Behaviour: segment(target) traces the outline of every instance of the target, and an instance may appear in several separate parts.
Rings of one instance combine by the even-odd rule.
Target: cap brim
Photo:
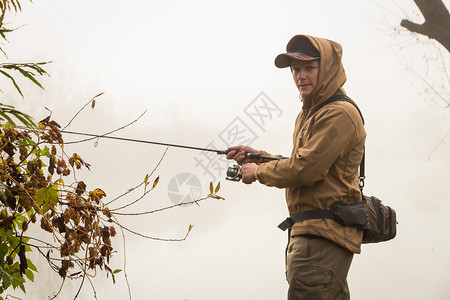
[[[276,67],[281,68],[285,68],[291,66],[292,59],[294,59],[302,61],[315,61],[320,59],[320,57],[314,57],[307,55],[303,53],[282,53],[284,54],[280,54],[276,57],[275,62]]]

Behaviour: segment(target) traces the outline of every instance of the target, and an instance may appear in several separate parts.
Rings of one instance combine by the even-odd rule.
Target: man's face
[[[302,97],[303,98],[307,97],[311,92],[315,86],[316,86],[319,72],[319,61],[313,61],[309,62],[307,61],[303,61],[292,59],[291,69],[294,81]]]

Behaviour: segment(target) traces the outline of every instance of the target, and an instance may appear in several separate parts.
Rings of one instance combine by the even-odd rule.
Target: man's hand
[[[241,170],[242,182],[246,184],[250,184],[256,181],[255,172],[257,168],[257,165],[253,163],[247,163],[245,164],[244,164]]]
[[[230,151],[227,155],[227,159],[233,159],[240,165],[242,165],[248,163],[254,163],[261,162],[261,160],[259,159],[246,158],[245,153],[256,153],[260,154],[260,151],[256,150],[255,149],[248,146],[238,145],[240,146],[234,146],[227,149],[229,151]]]

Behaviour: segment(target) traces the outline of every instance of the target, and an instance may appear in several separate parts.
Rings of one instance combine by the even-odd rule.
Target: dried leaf
[[[49,122],[48,121],[48,125],[50,125],[54,126],[58,128],[62,128],[61,127],[58,123],[53,120]]]
[[[213,184],[214,183],[210,182],[210,194],[213,194]]]
[[[188,229],[188,233],[192,230],[193,226],[194,225],[190,224]]]
[[[81,168],[82,164],[85,164],[83,160],[81,158],[77,153],[74,153],[69,159],[69,164],[73,167],[75,164],[76,166],[76,168],[79,169]]]
[[[153,184],[153,188],[155,188],[159,181],[159,175],[155,180]]]
[[[47,117],[37,123],[41,124],[39,125],[43,124],[41,125],[47,125],[48,121],[49,123],[50,117],[49,115],[48,117]]]
[[[100,93],[93,97],[93,99],[94,99],[104,94],[106,92],[101,92],[103,93]]]
[[[76,194],[80,196],[81,195],[86,191],[86,185],[83,181],[79,181],[81,182],[78,182],[75,192]]]
[[[48,172],[53,175],[54,174],[55,166],[55,158],[52,154],[50,157],[50,160],[48,168]]]
[[[220,189],[220,183],[219,181],[215,189],[214,194],[216,194]]]
[[[95,99],[100,96],[104,94],[104,92],[101,93],[93,97],[92,100],[91,108],[94,109],[96,104],[96,100]]]
[[[93,197],[101,199],[102,198],[106,196],[106,194],[102,189],[98,188],[95,189],[89,194]]]

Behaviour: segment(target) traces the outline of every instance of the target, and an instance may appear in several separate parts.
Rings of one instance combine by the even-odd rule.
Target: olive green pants
[[[311,238],[300,236],[296,236],[291,238],[288,245],[286,261],[286,274],[289,285],[288,296],[288,300],[346,300],[350,299],[349,291],[346,278],[353,258],[353,253],[330,241],[324,238]]]

